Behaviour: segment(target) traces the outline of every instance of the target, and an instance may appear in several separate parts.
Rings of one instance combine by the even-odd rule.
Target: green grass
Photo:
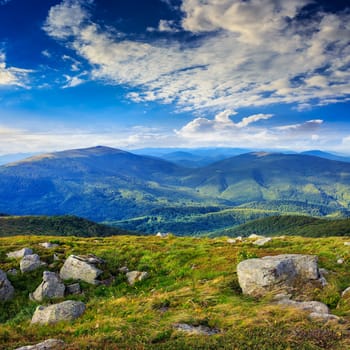
[[[312,238],[290,237],[274,240],[263,247],[256,247],[248,242],[228,244],[225,238],[181,238],[172,236],[162,239],[155,237],[129,236],[99,238],[61,237],[45,237],[45,240],[53,240],[60,245],[55,251],[62,259],[51,269],[57,272],[68,254],[93,253],[106,260],[105,270],[117,277],[111,286],[91,286],[82,283],[84,294],[73,297],[87,304],[86,314],[73,322],[64,322],[50,326],[30,326],[31,314],[38,304],[30,301],[27,296],[41,281],[41,271],[9,277],[17,290],[14,300],[0,304],[0,349],[11,349],[28,344],[33,344],[48,338],[60,338],[68,344],[67,349],[235,349],[243,350],[305,349],[350,349],[348,326],[350,319],[350,301],[339,301],[340,292],[350,285],[350,249],[343,244],[346,238]],[[238,283],[236,271],[237,262],[245,258],[282,253],[302,253],[319,255],[319,266],[331,271],[327,277],[329,284],[324,290],[311,290],[312,297],[328,304],[332,312],[342,317],[343,322],[323,324],[310,320],[305,313],[272,305],[266,300],[257,300],[242,295]],[[11,268],[18,268],[18,261],[6,259],[6,252],[26,246],[33,248],[45,262],[52,263],[53,250],[43,249],[39,244],[44,238],[35,235],[0,238],[0,268],[6,271]],[[220,333],[213,336],[201,336],[187,335],[173,329],[173,324],[182,322],[197,325],[201,324],[220,329]],[[118,268],[125,265],[132,269],[149,271],[149,278],[132,287],[127,284],[125,276],[118,273]],[[346,260],[342,266],[335,262],[340,256]]]
[[[306,216],[290,215],[282,215],[280,216],[272,216],[251,221],[242,225],[223,230],[218,230],[210,235],[215,236],[225,235],[232,236],[248,236],[253,233],[263,235],[293,235],[309,237],[345,236],[350,236],[350,219],[324,219]]]
[[[8,216],[4,215],[0,215],[0,237],[20,235],[37,235],[72,236],[92,237],[95,236],[106,236],[126,234],[131,234],[131,232],[115,227],[99,224],[79,217],[67,215],[61,216]]]

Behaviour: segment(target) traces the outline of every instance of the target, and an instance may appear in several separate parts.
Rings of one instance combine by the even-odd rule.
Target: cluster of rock
[[[56,350],[63,349],[64,345],[64,343],[62,340],[54,339],[49,339],[35,345],[31,345],[25,346],[15,349],[16,350]]]
[[[336,319],[339,317],[329,314],[329,309],[325,304],[315,301],[299,301],[291,300],[291,295],[295,295],[299,298],[301,297],[300,290],[300,286],[312,285],[316,287],[322,287],[325,283],[325,279],[321,274],[317,262],[317,257],[312,255],[290,254],[285,254],[274,256],[268,256],[261,258],[250,259],[240,262],[237,267],[238,280],[244,294],[256,297],[261,297],[270,294],[275,295],[275,300],[277,304],[292,307],[309,312],[311,317],[325,320]]]
[[[87,255],[71,255],[65,260],[63,265],[58,273],[50,271],[44,271],[42,281],[38,287],[29,296],[30,299],[37,302],[41,302],[47,300],[61,299],[70,294],[80,294],[81,290],[79,282],[65,285],[64,280],[83,281],[90,284],[95,285],[102,283],[107,284],[107,282],[99,280],[104,271],[98,267],[106,262],[92,254]],[[36,308],[31,321],[32,324],[51,324],[63,321],[71,321],[82,315],[85,311],[86,305],[79,301],[67,300],[62,302],[46,306],[41,305]],[[20,259],[20,269],[22,273],[32,271],[47,264],[40,260],[39,255],[33,253],[32,249],[26,248],[6,254],[9,258]],[[15,290],[4,271],[0,270],[0,301],[6,301],[12,298]],[[122,267],[119,272],[126,274],[127,281],[131,285],[143,280],[148,277],[148,273],[144,271],[129,271],[127,267]],[[49,349],[48,345],[57,346],[57,341],[50,340],[45,343],[41,343],[34,346],[25,347],[22,349]],[[39,245],[47,249],[55,248],[58,245],[45,242]],[[18,272],[10,271],[14,274]]]

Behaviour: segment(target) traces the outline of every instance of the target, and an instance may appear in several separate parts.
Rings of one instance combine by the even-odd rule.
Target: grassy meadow
[[[34,344],[49,338],[57,338],[65,341],[69,350],[98,349],[250,349],[268,350],[275,349],[350,349],[350,299],[340,299],[341,291],[350,285],[350,247],[344,245],[346,237],[314,238],[288,237],[275,239],[262,247],[257,247],[248,241],[230,245],[225,238],[198,238],[123,236],[99,238],[18,236],[0,239],[0,268],[6,271],[12,268],[18,268],[19,262],[6,258],[6,253],[24,247],[31,247],[46,263],[51,264],[50,271],[59,271],[64,259],[71,254],[94,254],[106,260],[104,279],[115,275],[115,280],[109,285],[92,286],[81,282],[83,294],[64,298],[80,300],[87,304],[86,314],[72,322],[64,322],[48,326],[30,325],[31,316],[39,303],[29,301],[28,294],[40,284],[44,268],[24,274],[9,277],[16,290],[14,300],[0,304],[0,349],[10,350],[23,345]],[[297,253],[314,254],[319,257],[319,266],[328,270],[326,277],[328,284],[324,289],[304,290],[305,297],[310,300],[318,300],[327,304],[333,314],[341,317],[340,321],[321,322],[309,319],[307,313],[271,304],[269,297],[259,300],[242,295],[237,279],[236,266],[239,261],[251,257],[260,257],[283,253]],[[206,325],[221,332],[214,335],[190,335],[174,329],[175,323],[185,323],[193,325]],[[125,275],[118,272],[118,268],[126,265],[131,270],[149,271],[149,278],[132,286],[127,284]],[[59,243],[59,248],[45,249],[37,244],[45,241]],[[54,252],[60,257],[60,261],[53,261]],[[344,258],[344,264],[336,264],[339,258]]]

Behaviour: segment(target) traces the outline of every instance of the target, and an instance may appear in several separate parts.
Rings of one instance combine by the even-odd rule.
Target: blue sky
[[[350,1],[274,0],[114,0],[0,0],[0,154],[23,152],[40,152],[101,145],[130,149],[145,147],[200,147],[215,146],[294,150],[319,149],[350,154],[350,122],[349,117],[350,95]]]

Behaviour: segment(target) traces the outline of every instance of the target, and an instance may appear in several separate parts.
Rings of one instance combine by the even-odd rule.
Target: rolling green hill
[[[128,229],[153,233],[159,230],[191,234],[206,233],[214,229],[223,229],[244,223],[250,220],[280,213],[287,214],[302,214],[318,216],[348,216],[350,212],[350,163],[335,161],[307,155],[294,154],[250,153],[232,157],[201,168],[188,168],[154,157],[137,155],[108,147],[96,147],[87,149],[71,150],[37,156],[25,160],[0,167],[0,211],[15,215],[75,215],[99,222],[117,223]]]
[[[229,236],[248,236],[252,234],[266,235],[270,236],[291,235],[309,237],[350,236],[350,219],[326,219],[304,216],[294,216],[286,215],[284,216],[273,216],[250,221],[250,222],[225,230],[215,232],[212,236],[228,235]]]
[[[85,219],[73,216],[0,216],[0,237],[20,235],[73,236],[79,236],[84,237],[122,235],[131,234],[130,231],[95,223]]]

